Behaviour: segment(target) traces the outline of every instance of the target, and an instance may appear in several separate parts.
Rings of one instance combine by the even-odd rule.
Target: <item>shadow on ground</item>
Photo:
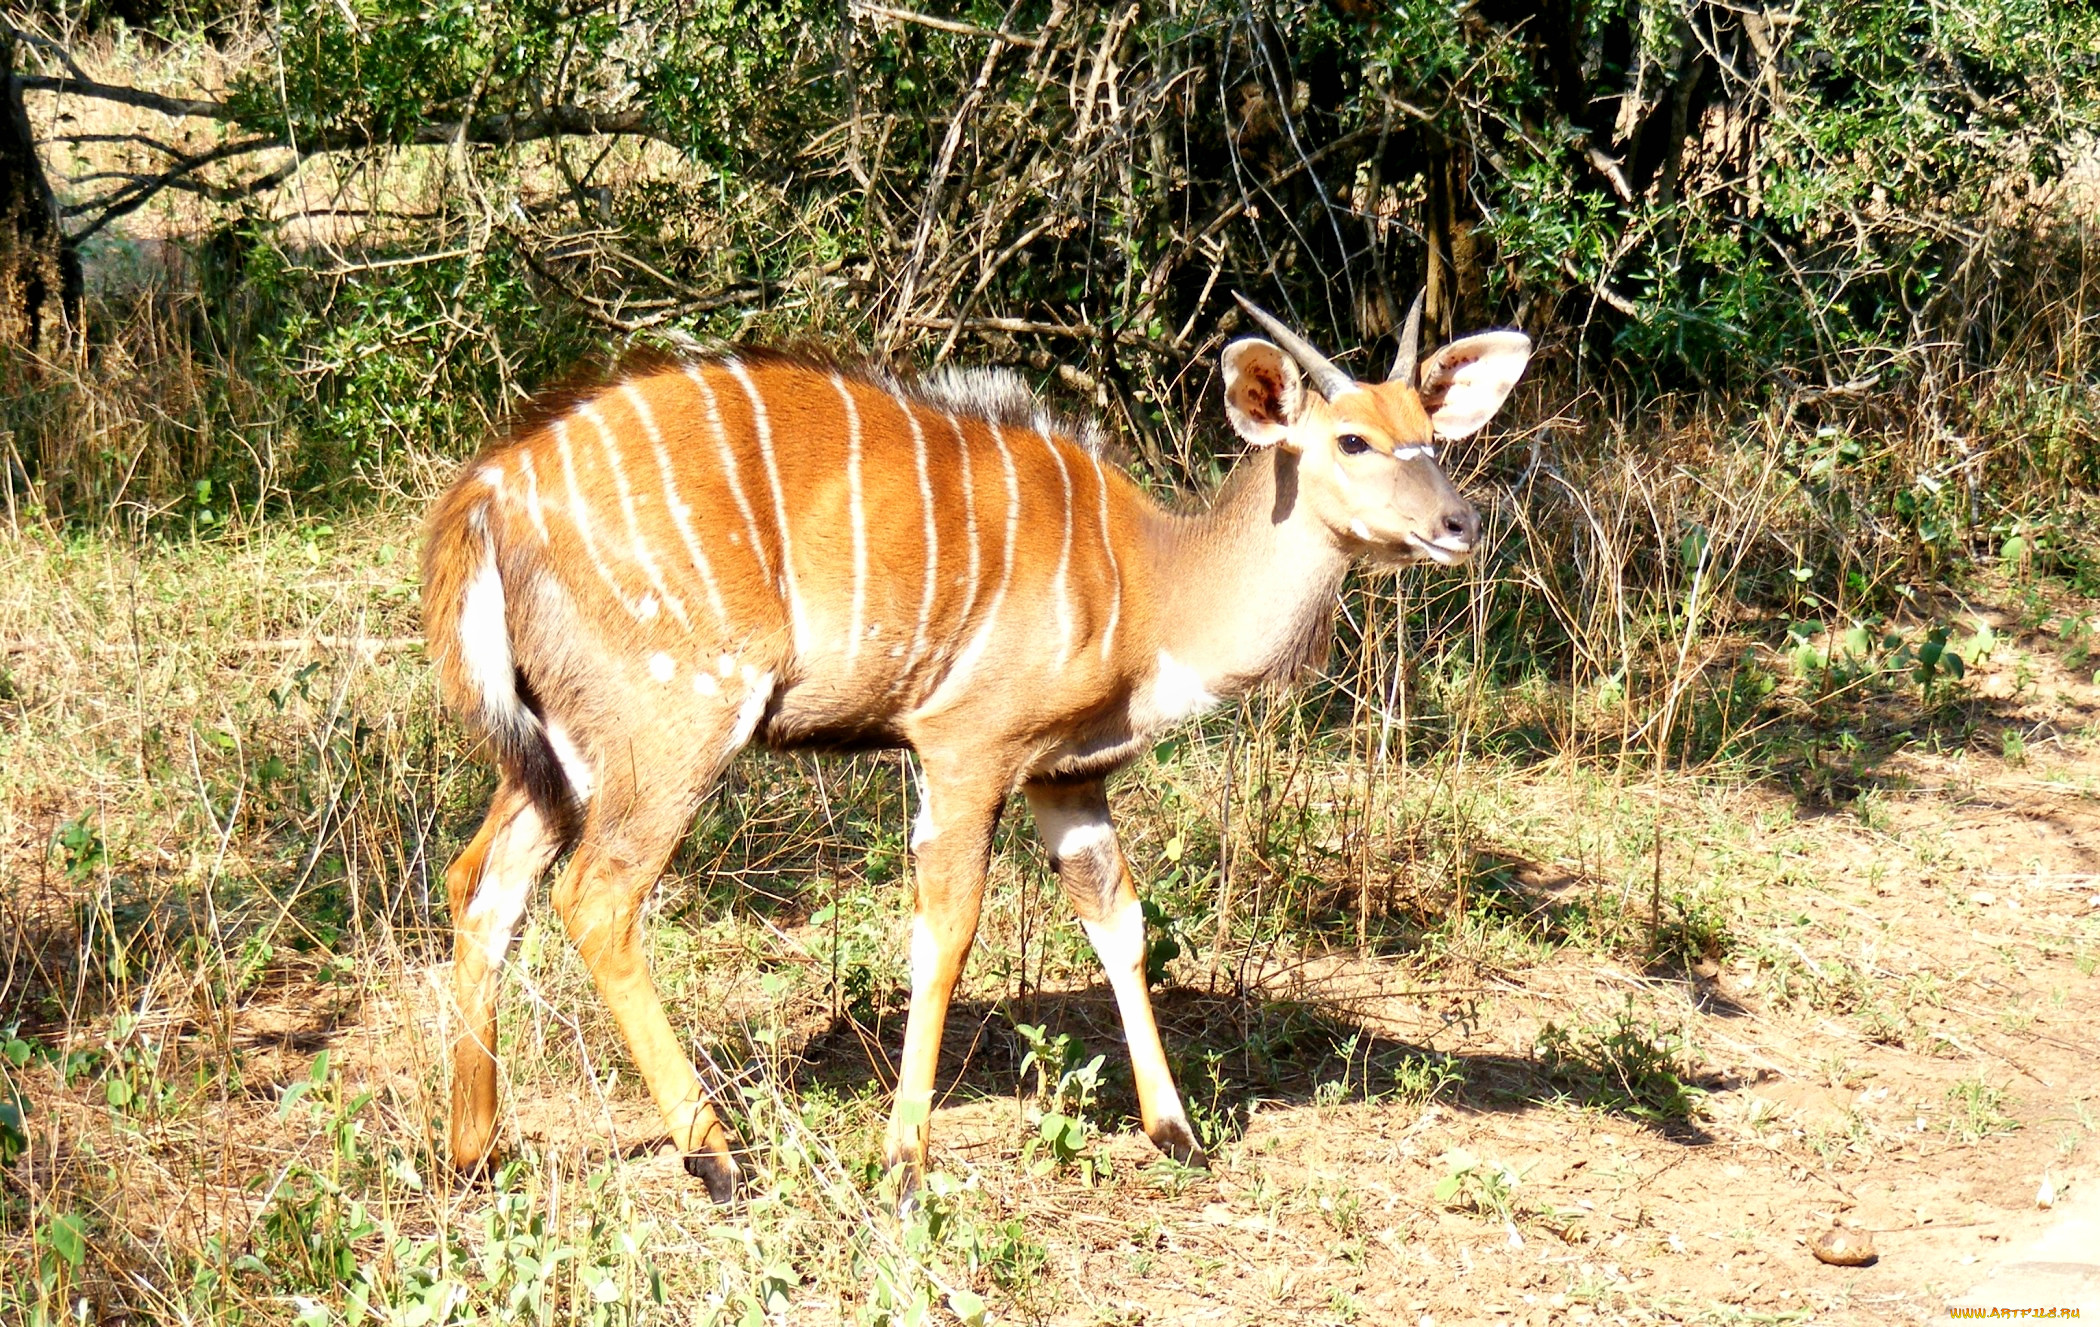
[[[1627,1118],[1680,1145],[1701,1146],[1713,1140],[1685,1111],[1660,1108],[1642,1089],[1659,1089],[1664,1102],[1686,1103],[1725,1084],[1698,1078],[1677,1079],[1650,1063],[1633,1067],[1650,1078],[1631,1082],[1625,1065],[1481,1052],[1447,1052],[1379,1033],[1331,1009],[1300,1000],[1228,995],[1178,988],[1155,992],[1154,1007],[1190,1115],[1236,1135],[1257,1107],[1387,1101],[1421,1104],[1432,1098],[1464,1110],[1510,1113],[1556,1104],[1597,1109]],[[957,1000],[946,1023],[936,1101],[946,1106],[983,1098],[1010,1098],[1035,1078],[1022,1067],[1029,1048],[1014,1028],[1019,1021],[1076,1037],[1086,1058],[1105,1053],[1103,1116],[1134,1128],[1137,1112],[1116,1004],[1106,989],[1037,993],[1025,1002]],[[849,1096],[870,1082],[893,1083],[904,1028],[900,1011],[872,1026],[841,1015],[805,1042],[793,1076],[796,1089],[820,1085]]]

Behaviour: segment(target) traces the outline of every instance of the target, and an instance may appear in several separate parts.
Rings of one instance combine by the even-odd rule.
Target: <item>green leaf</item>
[[[55,1216],[45,1225],[44,1242],[71,1266],[77,1269],[83,1261],[85,1252],[85,1225],[79,1216],[70,1213]]]
[[[969,1327],[981,1327],[987,1320],[987,1306],[982,1298],[970,1290],[958,1288],[950,1292],[947,1300],[950,1311]]]
[[[2001,547],[2000,560],[2009,563],[2021,561],[2028,551],[2028,543],[2022,536],[2014,535],[2005,540]]]

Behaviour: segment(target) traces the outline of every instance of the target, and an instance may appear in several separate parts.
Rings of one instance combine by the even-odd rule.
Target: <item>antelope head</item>
[[[1488,331],[1458,339],[1417,363],[1422,299],[1418,295],[1405,322],[1397,362],[1385,382],[1359,383],[1294,332],[1243,297],[1235,298],[1271,339],[1245,338],[1228,345],[1223,357],[1227,414],[1235,430],[1251,444],[1279,447],[1297,457],[1298,499],[1348,553],[1393,565],[1429,561],[1451,566],[1470,556],[1480,539],[1480,514],[1454,487],[1438,463],[1438,445],[1470,436],[1497,412],[1531,356],[1530,338],[1513,330]]]

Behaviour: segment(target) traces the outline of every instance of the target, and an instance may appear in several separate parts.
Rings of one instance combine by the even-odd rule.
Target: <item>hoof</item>
[[[922,1164],[915,1160],[899,1160],[890,1163],[889,1174],[895,1185],[894,1215],[901,1221],[909,1219],[918,1210],[924,1172]]]
[[[729,1207],[737,1203],[742,1187],[741,1170],[726,1152],[707,1152],[684,1155],[683,1164],[687,1174],[704,1181],[711,1200],[718,1206]]]
[[[498,1155],[492,1150],[477,1157],[467,1158],[454,1158],[451,1163],[452,1173],[464,1188],[477,1189],[489,1187],[506,1159]]]
[[[1198,1170],[1210,1169],[1207,1156],[1185,1120],[1177,1118],[1158,1122],[1147,1134],[1160,1152],[1181,1165]]]

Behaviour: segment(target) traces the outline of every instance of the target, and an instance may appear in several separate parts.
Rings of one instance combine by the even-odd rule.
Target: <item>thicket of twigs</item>
[[[173,6],[142,30],[62,5],[22,24],[20,86],[44,129],[45,157],[90,269],[121,270],[145,242],[177,320],[144,318],[128,283],[91,304],[79,388],[120,378],[152,402],[99,453],[65,442],[76,416],[25,421],[16,478],[72,510],[117,496],[159,511],[202,478],[296,496],[395,451],[459,450],[490,412],[591,349],[627,337],[802,336],[919,363],[955,357],[1022,364],[1096,399],[1162,476],[1197,470],[1213,352],[1235,330],[1231,290],[1263,299],[1367,372],[1384,363],[1399,310],[1424,286],[1433,333],[1514,322],[1543,342],[1532,417],[1591,438],[1679,393],[1740,416],[1769,404],[1809,448],[1819,425],[1931,435],[1890,467],[1838,455],[1830,477],[1931,543],[1937,517],[1900,498],[1919,474],[1966,496],[1939,524],[1976,522],[1977,469],[2086,480],[2093,405],[2081,375],[2087,244],[2074,173],[2096,117],[2092,13],[2033,0],[1744,7],[1696,0],[1605,5],[985,3],[920,10],[868,3],[743,6],[639,0],[570,7],[329,1],[275,6]],[[2043,427],[2043,448],[2002,448],[1993,434],[2011,420]]]

